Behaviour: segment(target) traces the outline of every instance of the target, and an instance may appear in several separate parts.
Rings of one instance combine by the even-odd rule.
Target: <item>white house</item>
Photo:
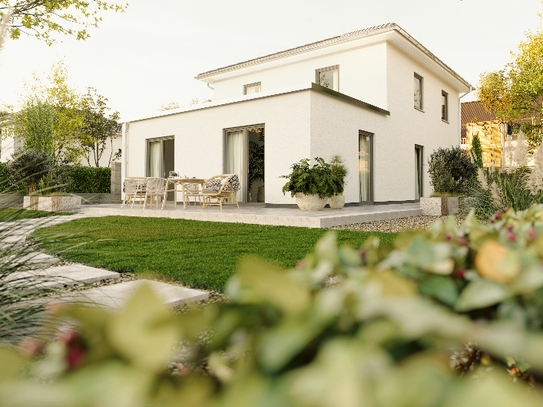
[[[413,202],[432,193],[426,168],[429,155],[439,147],[457,146],[460,142],[459,96],[472,91],[471,85],[396,24],[388,24],[350,33],[199,74],[195,77],[214,88],[214,102],[183,111],[175,111],[125,123],[123,130],[123,176],[167,176],[171,169],[190,177],[206,178],[220,173],[238,173],[242,186],[238,199],[244,202],[265,200],[266,206],[294,205],[294,199],[280,191],[286,180],[279,177],[290,172],[290,166],[303,158],[321,157],[328,161],[336,154],[342,157],[349,172],[345,191],[346,203],[352,204]],[[248,181],[253,170],[249,165],[250,149],[264,145],[264,181],[253,182],[252,189],[248,191]],[[265,194],[256,193],[263,182]]]

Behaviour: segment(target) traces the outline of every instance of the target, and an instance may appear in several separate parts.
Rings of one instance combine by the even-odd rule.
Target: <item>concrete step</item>
[[[110,279],[120,279],[119,273],[107,270],[99,269],[79,264],[68,265],[52,267],[44,269],[37,269],[25,271],[21,271],[10,274],[6,280],[12,281],[14,285],[20,285],[37,284],[42,287],[51,288],[57,288],[70,287],[76,285],[93,283],[99,281]]]
[[[181,286],[150,280],[140,280],[132,281],[101,287],[93,288],[82,292],[81,295],[70,295],[68,301],[80,300],[91,305],[96,305],[116,310],[120,309],[135,291],[143,284],[148,284],[161,299],[169,306],[179,306],[187,303],[209,299],[209,292],[186,288]]]

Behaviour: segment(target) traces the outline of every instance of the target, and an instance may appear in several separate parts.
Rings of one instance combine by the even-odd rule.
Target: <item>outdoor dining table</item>
[[[190,185],[197,185],[200,191],[201,191],[204,184],[206,180],[205,179],[191,178],[168,178],[167,180],[168,184],[167,189],[168,189],[170,183],[174,185],[173,193],[174,191],[174,207],[177,208],[177,187],[178,185],[182,187],[183,197],[183,207],[185,210],[187,201],[185,198],[185,189],[189,189],[185,186]],[[189,204],[190,206],[190,201]]]

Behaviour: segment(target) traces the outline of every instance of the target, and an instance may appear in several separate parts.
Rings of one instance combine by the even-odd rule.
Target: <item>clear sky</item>
[[[145,117],[158,113],[160,105],[175,101],[188,108],[193,96],[202,100],[213,96],[205,84],[193,79],[198,73],[361,29],[391,22],[395,22],[475,87],[481,72],[500,69],[511,60],[510,54],[525,37],[526,29],[539,30],[543,21],[537,14],[543,10],[541,0],[268,0],[128,0],[129,6],[125,13],[105,13],[100,28],[90,30],[91,37],[85,41],[63,38],[51,47],[30,37],[7,42],[0,56],[0,102],[15,104],[24,80],[31,81],[33,71],[43,76],[62,58],[68,68],[71,84],[82,92],[88,87],[92,87],[109,99],[109,106],[121,113],[122,121]],[[462,101],[474,100],[469,94]]]

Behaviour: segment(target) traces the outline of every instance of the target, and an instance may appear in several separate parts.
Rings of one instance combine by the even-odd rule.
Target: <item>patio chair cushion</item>
[[[205,189],[204,187],[204,193],[215,193],[219,192],[219,191],[222,186],[221,180],[219,179],[215,179],[211,180],[207,183]],[[207,192],[205,191],[206,189],[210,189],[213,191]]]
[[[237,174],[234,174],[228,178],[226,178],[230,180],[233,190],[234,193],[238,193],[237,192],[240,188],[240,183],[239,178]]]
[[[214,194],[218,192],[219,191],[214,188],[204,188],[202,192],[202,193],[207,194]]]

